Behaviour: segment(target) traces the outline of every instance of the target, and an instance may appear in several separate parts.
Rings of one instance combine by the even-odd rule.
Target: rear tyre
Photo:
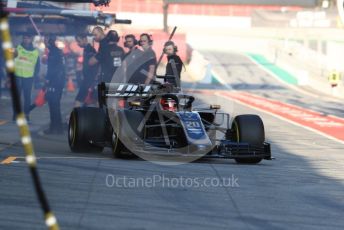
[[[118,136],[115,131],[113,131],[111,139],[111,143],[113,155],[116,158],[126,158],[124,157],[127,155],[123,154],[124,149],[125,151],[125,146],[123,144],[120,140]]]
[[[259,116],[255,115],[251,115],[242,115],[236,116],[232,124],[232,128],[233,132],[232,140],[239,142],[245,142],[252,145],[262,145],[265,140],[265,134],[263,122]],[[259,157],[253,157],[251,158],[235,158],[235,162],[242,164],[257,164],[263,159]]]
[[[68,136],[68,140],[70,148],[72,152],[102,152],[104,147],[92,144],[98,142],[103,142],[105,133],[105,120],[106,118],[104,113],[101,109],[93,107],[84,107],[80,108],[74,108],[70,115]]]
[[[130,150],[132,139],[139,138],[142,140],[142,134],[137,130],[143,120],[144,116],[141,112],[130,110],[124,110],[118,112],[115,121],[113,134],[112,135],[112,150],[114,157],[127,159],[136,157],[135,153],[131,152]],[[122,143],[127,143],[128,148]]]

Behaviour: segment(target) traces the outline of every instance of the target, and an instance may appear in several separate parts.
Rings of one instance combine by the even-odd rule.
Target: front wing
[[[265,142],[261,145],[252,145],[247,143],[228,141],[230,140],[221,140],[219,144],[215,147],[213,151],[205,156],[205,157],[210,158],[228,158],[232,159],[237,158],[260,158],[268,160],[272,160],[271,153],[271,149],[270,144]]]

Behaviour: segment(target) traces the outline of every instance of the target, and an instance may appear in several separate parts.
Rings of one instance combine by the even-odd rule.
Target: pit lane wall
[[[271,37],[267,38],[255,37],[247,37],[226,36],[220,35],[209,38],[204,38],[204,40],[215,40],[220,44],[230,44],[230,47],[219,46],[217,47],[212,44],[207,44],[195,36],[188,34],[188,42],[194,45],[194,49],[190,63],[189,68],[190,75],[197,81],[210,84],[216,82],[221,82],[221,75],[227,74],[217,67],[216,61],[205,58],[197,49],[201,49],[224,52],[233,52],[240,53],[245,55],[258,65],[277,78],[288,84],[304,87],[308,87],[327,95],[339,98],[344,98],[344,65],[341,63],[342,59],[338,58],[339,53],[344,53],[344,42],[327,40],[316,43],[319,47],[315,49],[308,48],[309,43],[306,45],[297,41],[284,40],[279,38],[277,39]],[[342,73],[342,79],[337,87],[333,88],[328,80],[329,73],[335,69]],[[326,47],[326,55],[322,54],[322,53]]]
[[[334,69],[343,75],[344,71],[344,66],[339,54],[344,52],[344,44],[340,42],[334,41],[319,42],[316,50],[308,48],[303,44],[293,41],[286,41],[276,40],[274,41],[270,41],[267,49],[263,54],[270,63],[286,71],[295,78],[296,82],[295,83],[300,86],[308,86],[322,93],[340,98],[344,98],[344,83],[342,78],[337,87],[332,87],[328,79],[329,75]],[[325,48],[327,55],[322,54]],[[262,64],[261,63],[258,59],[258,64]],[[290,81],[286,83],[291,83]]]

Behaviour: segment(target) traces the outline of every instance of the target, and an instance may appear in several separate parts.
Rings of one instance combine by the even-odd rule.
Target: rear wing
[[[159,87],[161,85],[149,84],[141,84],[119,83],[107,83],[103,82],[98,85],[98,93],[99,103],[100,105],[104,105],[106,101],[107,98],[119,98],[140,97],[147,97],[152,96],[155,92],[155,94],[158,93]]]

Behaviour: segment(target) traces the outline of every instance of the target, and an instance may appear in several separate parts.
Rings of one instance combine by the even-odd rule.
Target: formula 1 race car
[[[264,159],[271,160],[270,144],[265,142],[264,124],[258,115],[237,115],[231,123],[230,114],[219,112],[220,105],[212,105],[206,108],[194,108],[193,103],[195,99],[192,95],[181,93],[179,88],[166,84],[157,83],[152,85],[116,83],[100,83],[98,87],[99,107],[88,107],[74,108],[70,116],[68,137],[70,149],[74,152],[85,152],[89,151],[100,152],[105,147],[111,147],[115,157],[139,156],[144,159],[182,161],[187,158],[192,161],[202,158],[228,158],[235,159],[237,163],[255,164]]]

